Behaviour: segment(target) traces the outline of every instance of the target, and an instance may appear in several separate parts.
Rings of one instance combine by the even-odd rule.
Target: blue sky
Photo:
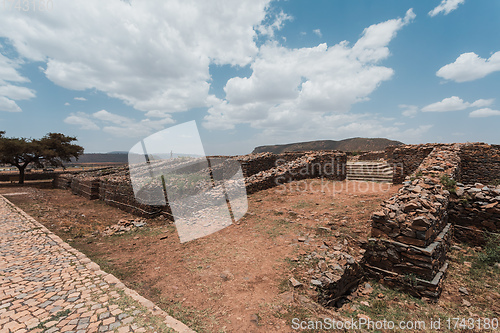
[[[246,154],[259,145],[326,139],[337,140],[352,137],[384,137],[410,143],[441,142],[485,142],[499,144],[500,104],[500,2],[488,0],[356,0],[275,1],[265,0],[217,1],[189,0],[147,1],[94,0],[44,1],[51,6],[43,11],[41,0],[30,1],[27,8],[7,0],[0,4],[0,128],[7,131],[7,136],[38,138],[51,131],[75,136],[87,152],[128,151],[137,141],[165,128],[196,119],[206,154]]]

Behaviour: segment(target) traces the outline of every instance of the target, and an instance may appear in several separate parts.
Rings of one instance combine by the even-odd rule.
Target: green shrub
[[[478,256],[478,262],[487,265],[492,265],[500,261],[500,235],[490,234],[492,235],[487,236],[487,241],[484,247],[482,252]]]
[[[448,176],[449,175],[442,175],[440,178],[441,183],[445,188],[447,190],[451,193],[455,193],[456,191],[456,181]]]

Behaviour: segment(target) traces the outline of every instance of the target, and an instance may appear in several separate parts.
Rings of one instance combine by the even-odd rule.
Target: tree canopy
[[[24,183],[24,175],[26,167],[30,164],[34,164],[37,167],[53,166],[54,167],[64,167],[63,162],[70,162],[72,157],[76,159],[83,153],[84,148],[71,142],[78,140],[74,137],[70,137],[60,133],[49,133],[40,139],[14,138],[5,137],[5,131],[0,131],[0,163],[9,164],[18,168],[20,173],[19,182],[20,184]]]

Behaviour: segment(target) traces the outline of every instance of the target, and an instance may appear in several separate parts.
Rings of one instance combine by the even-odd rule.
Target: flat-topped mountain
[[[382,138],[351,138],[338,141],[330,140],[322,140],[285,144],[260,146],[255,148],[252,153],[271,152],[277,154],[287,152],[307,151],[326,150],[337,150],[349,152],[360,151],[376,151],[383,150],[387,147],[393,145],[403,145],[403,142]]]

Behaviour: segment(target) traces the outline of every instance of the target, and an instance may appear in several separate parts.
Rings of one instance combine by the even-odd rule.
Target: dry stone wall
[[[375,212],[372,216],[372,236],[367,243],[365,257],[367,271],[380,278],[382,276],[388,283],[398,285],[416,295],[425,296],[434,298],[439,296],[441,290],[440,283],[445,274],[446,262],[446,253],[452,236],[452,227],[448,220],[448,209],[450,193],[442,184],[443,174],[449,179],[455,178],[460,170],[460,145],[456,144],[448,145],[432,145],[432,151],[424,158],[411,177],[407,177],[404,185],[397,194],[383,203],[381,211]],[[417,147],[417,151],[427,151],[422,147]]]
[[[344,180],[346,176],[345,167],[347,159],[346,154],[337,152],[307,152],[303,156],[286,163],[286,158],[291,155],[285,156],[277,166],[267,170],[260,172],[245,179],[247,191],[248,194],[254,193],[258,191],[270,188],[296,180],[311,178],[318,178],[322,177],[326,179],[335,180]],[[277,161],[283,156],[280,155]]]
[[[475,143],[473,144],[467,144],[462,147],[460,156],[462,161],[462,169],[460,177],[458,179],[465,184],[472,184],[477,183],[490,184],[496,182],[500,182],[500,145],[489,145],[481,143]]]
[[[478,183],[471,185],[466,185],[459,183],[455,194],[451,197],[449,210],[450,220],[454,225],[455,230],[454,233],[456,239],[475,245],[481,245],[485,243],[485,233],[500,233],[500,186],[488,186]]]
[[[434,145],[430,144],[426,144],[424,145],[391,146],[386,148],[385,153],[387,162],[393,166],[393,184],[401,184],[407,176],[412,174],[419,166],[429,153],[434,149]]]
[[[242,163],[242,167],[245,178],[247,193],[251,193],[276,186],[294,180],[309,178],[317,178],[321,177],[333,180],[345,180],[345,174],[346,154],[334,151],[325,151],[323,152],[293,152],[281,154],[263,153],[232,157],[223,156],[218,158],[231,158]],[[53,183],[54,187],[65,189],[71,189],[74,194],[80,195],[88,199],[100,199],[110,205],[143,217],[154,217],[161,214],[172,217],[169,206],[157,206],[141,204],[135,198],[128,169],[127,167],[109,169],[104,171],[82,173],[77,175],[64,174],[56,176]],[[190,165],[186,161],[186,167],[182,169],[193,168],[193,172],[197,171],[202,164]],[[215,165],[212,171],[216,173],[224,163]],[[181,169],[184,162],[180,161],[178,165]]]

